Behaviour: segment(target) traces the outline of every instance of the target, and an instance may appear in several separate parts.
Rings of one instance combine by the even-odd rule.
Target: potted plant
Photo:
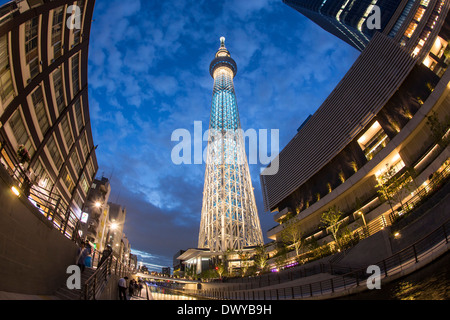
[[[28,151],[24,145],[21,145],[18,147],[17,154],[19,162],[19,163],[23,164],[30,161],[30,157]]]

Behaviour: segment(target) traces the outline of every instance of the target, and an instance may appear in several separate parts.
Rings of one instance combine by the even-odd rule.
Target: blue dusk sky
[[[220,45],[219,37],[226,37],[226,46],[239,67],[234,82],[242,130],[278,129],[281,149],[294,137],[298,128],[309,115],[314,113],[346,73],[359,55],[358,51],[322,29],[280,0],[177,0],[169,1],[147,0],[96,0],[90,37],[88,77],[90,114],[99,167],[97,178],[106,177],[110,179],[112,189],[109,201],[123,205],[128,210],[124,230],[138,259],[152,270],[161,271],[162,267],[171,266],[175,252],[197,246],[202,204],[205,164],[173,164],[171,157],[172,149],[179,143],[170,139],[175,129],[185,129],[194,134],[194,121],[202,121],[204,133],[208,128],[214,79],[209,74],[209,65]],[[276,225],[272,213],[264,211],[259,174],[262,164],[250,165],[251,176],[265,243],[269,242],[265,232]]]
[[[223,1],[197,0],[160,1],[152,0],[97,0],[90,37],[88,80],[89,84],[90,113],[99,166],[98,176],[110,177],[112,189],[110,201],[126,206],[127,215],[124,231],[140,261],[157,271],[166,266],[172,267],[172,256],[179,250],[197,247],[201,213],[205,168],[204,164],[173,164],[171,157],[172,149],[179,143],[170,139],[175,129],[186,129],[193,134],[195,121],[203,122],[203,131],[208,130],[213,84],[213,80],[209,74],[209,65],[220,45],[219,38],[225,36],[227,48],[239,67],[234,82],[242,129],[279,129],[281,149],[293,138],[302,122],[320,106],[358,57],[359,52],[325,31],[279,0],[227,0]],[[249,165],[265,243],[267,230],[276,225],[272,214],[264,211],[259,174],[261,164]]]

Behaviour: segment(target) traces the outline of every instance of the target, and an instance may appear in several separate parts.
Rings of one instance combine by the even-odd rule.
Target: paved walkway
[[[0,291],[0,300],[60,300],[59,298],[55,296],[39,295],[31,295],[16,293],[7,292],[3,291]]]

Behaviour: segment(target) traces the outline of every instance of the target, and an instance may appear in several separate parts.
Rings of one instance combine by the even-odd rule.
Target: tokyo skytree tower
[[[209,128],[202,210],[198,246],[202,248],[206,248],[213,252],[224,252],[228,250],[241,250],[245,247],[263,245],[263,239],[248,165],[245,150],[244,137],[240,125],[239,116],[234,89],[233,79],[237,71],[237,66],[225,46],[225,37],[220,38],[221,45],[210,65],[210,73],[214,80],[213,95]]]

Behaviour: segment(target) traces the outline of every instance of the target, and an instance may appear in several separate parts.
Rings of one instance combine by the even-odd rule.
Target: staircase
[[[81,289],[68,289],[66,284],[62,285],[55,293],[56,297],[62,300],[80,300],[81,298],[81,293],[83,292],[85,285],[86,281],[93,275],[96,270],[97,269],[89,268],[85,268],[84,272],[81,273]]]

